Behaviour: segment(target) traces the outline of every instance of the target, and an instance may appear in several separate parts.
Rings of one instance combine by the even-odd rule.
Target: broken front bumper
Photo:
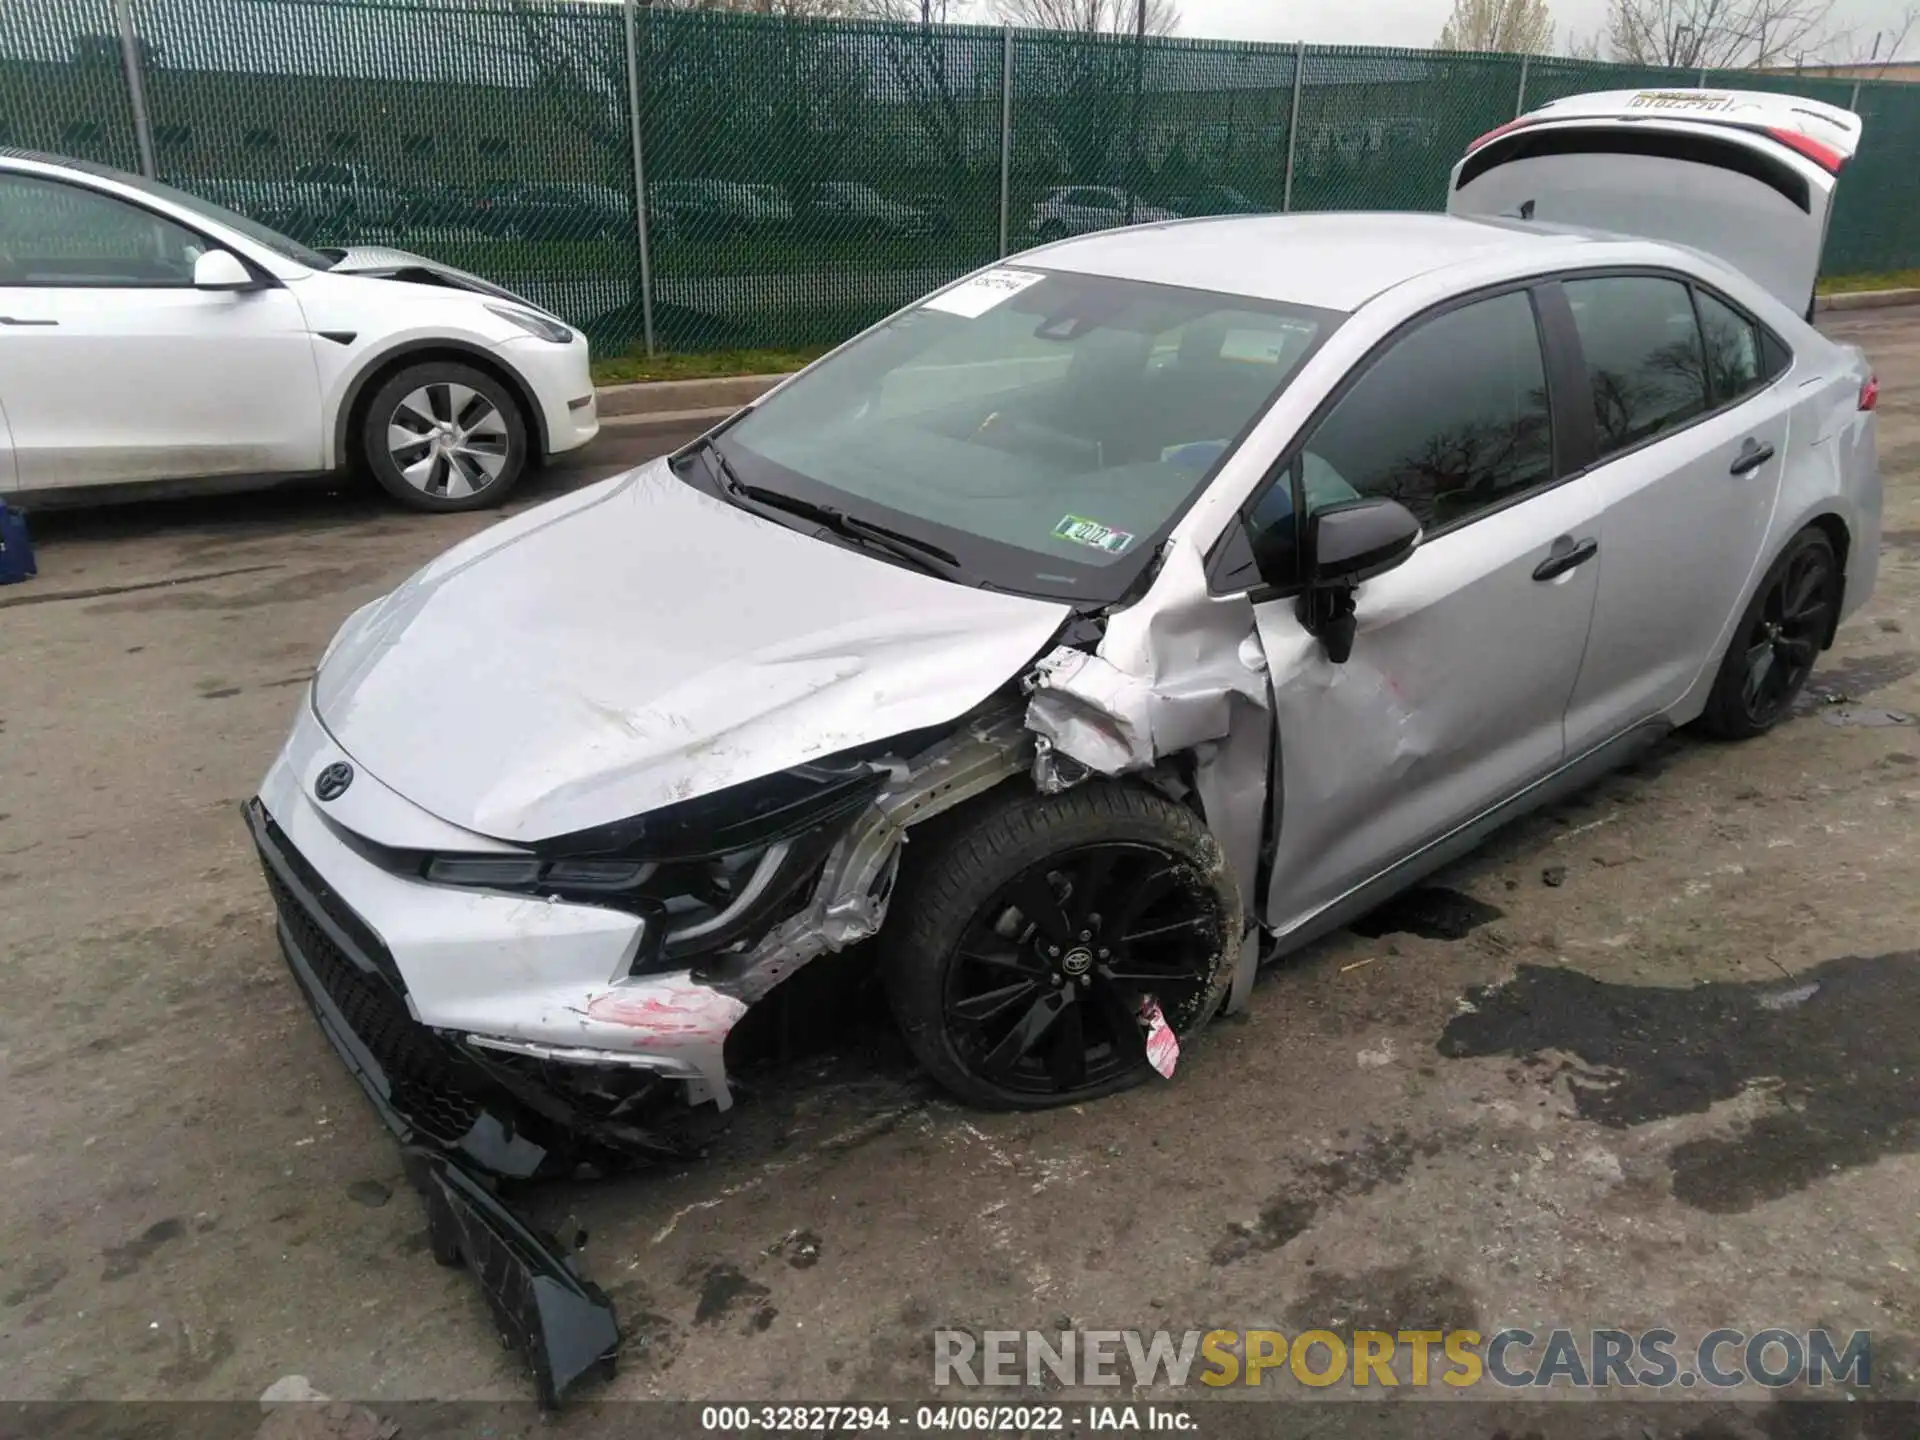
[[[275,903],[280,947],[323,1032],[401,1146],[407,1175],[426,1203],[432,1252],[442,1264],[467,1263],[479,1281],[502,1337],[528,1358],[541,1404],[554,1407],[579,1383],[594,1376],[611,1377],[621,1336],[612,1305],[598,1287],[580,1276],[571,1258],[507,1207],[468,1167],[477,1165],[502,1174],[533,1174],[550,1152],[520,1128],[511,1095],[490,1095],[485,1076],[461,1074],[459,1058],[406,1014],[403,989],[378,943],[283,842],[270,816],[256,799],[244,807]]]

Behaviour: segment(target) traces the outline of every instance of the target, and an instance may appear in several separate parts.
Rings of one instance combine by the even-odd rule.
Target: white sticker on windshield
[[[994,269],[983,273],[926,302],[922,308],[961,316],[965,318],[977,318],[1042,280],[1043,274],[1007,269]]]
[[[1235,329],[1226,333],[1219,357],[1226,360],[1278,365],[1286,355],[1290,347],[1298,343],[1301,337],[1300,328],[1283,327],[1276,330]]]

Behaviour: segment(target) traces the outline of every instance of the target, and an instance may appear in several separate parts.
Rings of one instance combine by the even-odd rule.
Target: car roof
[[[1604,245],[1624,238],[1513,222],[1405,212],[1328,212],[1320,213],[1208,218],[1110,230],[1062,241],[1013,259],[1040,268],[1245,295],[1257,299],[1351,312],[1387,289],[1441,269],[1509,256],[1520,274],[1533,262],[1564,263],[1570,247]]]

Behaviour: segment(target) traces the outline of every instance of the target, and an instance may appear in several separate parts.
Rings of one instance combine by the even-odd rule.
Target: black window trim
[[[1591,403],[1579,404],[1585,390],[1568,388],[1576,374],[1584,387],[1585,372],[1568,368],[1564,332],[1556,344],[1555,329],[1572,325],[1571,310],[1551,275],[1507,279],[1456,294],[1404,320],[1373,345],[1340,379],[1294,434],[1261,481],[1236,510],[1207,554],[1206,569],[1210,593],[1221,597],[1246,592],[1252,604],[1298,596],[1303,584],[1218,587],[1222,572],[1248,563],[1252,545],[1245,518],[1283,476],[1292,487],[1296,551],[1303,537],[1305,500],[1299,462],[1307,442],[1332,411],[1393,347],[1416,330],[1458,309],[1513,293],[1524,293],[1531,302],[1548,396],[1548,416],[1552,428],[1553,472],[1547,479],[1445,525],[1423,530],[1421,547],[1553,489],[1582,472],[1567,467],[1592,451],[1571,449],[1570,441],[1581,428],[1592,429]],[[1543,292],[1553,287],[1558,298],[1558,313],[1550,319]]]
[[[196,226],[164,212],[149,204],[61,174],[47,174],[34,170],[0,166],[0,180],[15,177],[67,188],[107,201],[121,204],[196,237],[207,251],[224,251],[238,259],[261,288],[277,287],[280,282],[250,258]],[[167,291],[191,290],[195,288],[190,278],[183,282],[160,282],[138,281],[120,283],[76,281],[38,282],[7,282],[6,288],[30,290]]]
[[[1697,293],[1703,291],[1754,326],[1760,358],[1764,359],[1767,338],[1772,338],[1786,358],[1784,365],[1757,387],[1722,402],[1709,395],[1709,406],[1681,423],[1658,431],[1620,449],[1600,455],[1596,430],[1582,466],[1564,478],[1579,478],[1655,444],[1661,443],[1753,400],[1773,389],[1795,368],[1798,356],[1790,344],[1748,308],[1707,282],[1681,269],[1647,264],[1637,264],[1557,272],[1552,278],[1555,283],[1610,278],[1649,278],[1679,282],[1687,291],[1704,358],[1705,335],[1700,322]],[[1571,345],[1577,372],[1584,387],[1589,373],[1569,307],[1566,343]],[[1585,407],[1592,429],[1591,404]]]

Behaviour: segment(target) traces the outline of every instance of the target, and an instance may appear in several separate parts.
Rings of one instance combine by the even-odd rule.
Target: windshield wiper
[[[708,457],[728,494],[766,509],[773,509],[818,523],[838,535],[884,551],[942,579],[949,578],[961,567],[957,556],[943,547],[829,506],[742,481],[728,459],[710,438],[698,442],[703,454]]]

